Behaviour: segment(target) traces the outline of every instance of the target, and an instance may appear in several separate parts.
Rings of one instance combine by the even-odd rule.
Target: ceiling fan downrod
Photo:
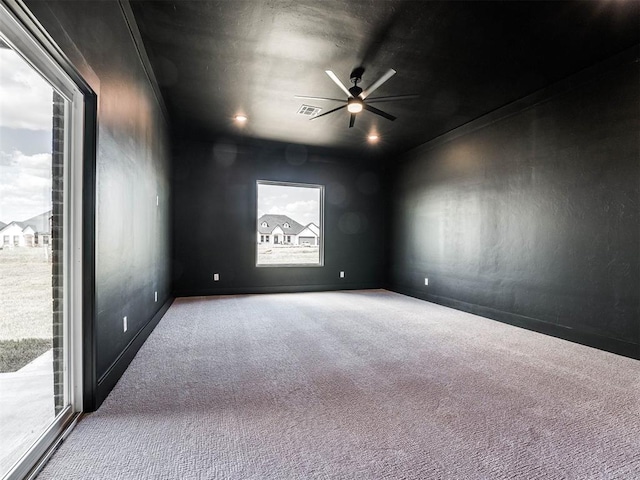
[[[350,73],[350,81],[355,85],[348,90],[354,98],[358,98],[362,92],[362,88],[358,87],[358,83],[362,81],[362,76],[365,70],[364,67],[357,67]]]

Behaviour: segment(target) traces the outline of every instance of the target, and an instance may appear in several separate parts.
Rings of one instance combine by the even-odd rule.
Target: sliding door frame
[[[68,373],[65,398],[69,399],[52,424],[6,476],[7,480],[33,478],[75,424],[83,411],[92,410],[95,394],[95,350],[94,337],[95,297],[95,222],[97,97],[64,54],[42,27],[21,0],[0,0],[0,29],[12,47],[68,101],[65,115],[64,218],[63,243],[64,313],[65,317],[64,352]]]

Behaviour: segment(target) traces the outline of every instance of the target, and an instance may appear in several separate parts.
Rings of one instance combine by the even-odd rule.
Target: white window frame
[[[80,89],[36,37],[44,31],[22,3],[14,0],[4,0],[0,5],[0,30],[3,40],[67,100],[65,112],[64,200],[63,251],[64,332],[63,337],[64,367],[67,371],[65,399],[67,404],[36,442],[19,460],[5,476],[4,480],[14,480],[34,477],[39,470],[77,421],[83,405],[82,324],[82,258],[83,254],[82,231],[82,215],[84,116],[85,99]],[[33,25],[37,25],[41,32],[32,31]],[[24,25],[28,19],[29,26]]]
[[[324,267],[324,219],[325,189],[324,185],[281,181],[261,180],[256,180],[256,195],[255,202],[256,206],[255,213],[255,225],[257,225],[258,215],[259,185],[269,185],[289,187],[315,188],[319,190],[319,233],[318,237],[319,249],[319,259],[318,263],[310,264],[262,264],[258,263],[258,245],[256,245],[255,256],[255,265],[259,268],[311,268]],[[283,243],[285,240],[287,234],[283,234]],[[267,244],[269,240],[267,235]]]

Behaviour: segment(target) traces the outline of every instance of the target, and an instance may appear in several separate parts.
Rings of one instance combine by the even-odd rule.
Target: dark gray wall
[[[174,199],[173,229],[174,241],[174,294],[182,296],[227,293],[270,292],[354,288],[373,288],[382,286],[384,277],[384,230],[385,219],[378,167],[375,161],[355,156],[339,155],[298,146],[264,142],[240,143],[236,140],[203,141],[174,139],[173,191]],[[267,180],[319,184],[325,185],[325,265],[321,267],[256,267],[256,180]],[[220,282],[212,281],[212,273],[220,273]],[[345,279],[338,278],[340,270],[345,271]]]
[[[409,153],[397,168],[392,188],[390,278],[393,290],[630,356],[639,356],[640,227],[639,220],[640,162],[639,133],[640,117],[640,80],[637,48],[586,72],[429,143]],[[424,285],[424,277],[429,277],[429,286]]]
[[[28,6],[95,92],[98,100],[96,173],[97,177],[96,194],[95,317],[92,331],[86,340],[94,346],[92,357],[87,359],[89,389],[86,393],[86,409],[95,408],[106,396],[142,342],[142,333],[170,296],[170,215],[169,149],[166,121],[145,70],[122,6],[116,1],[86,2],[55,1],[45,2],[32,1]],[[123,316],[128,316],[128,332],[123,332]],[[158,291],[158,302],[154,300],[154,291]]]

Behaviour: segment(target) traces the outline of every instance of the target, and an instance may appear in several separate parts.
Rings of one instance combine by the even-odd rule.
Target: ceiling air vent
[[[308,117],[313,117],[317,115],[321,110],[321,108],[319,107],[312,106],[303,104],[300,108],[297,113]]]

